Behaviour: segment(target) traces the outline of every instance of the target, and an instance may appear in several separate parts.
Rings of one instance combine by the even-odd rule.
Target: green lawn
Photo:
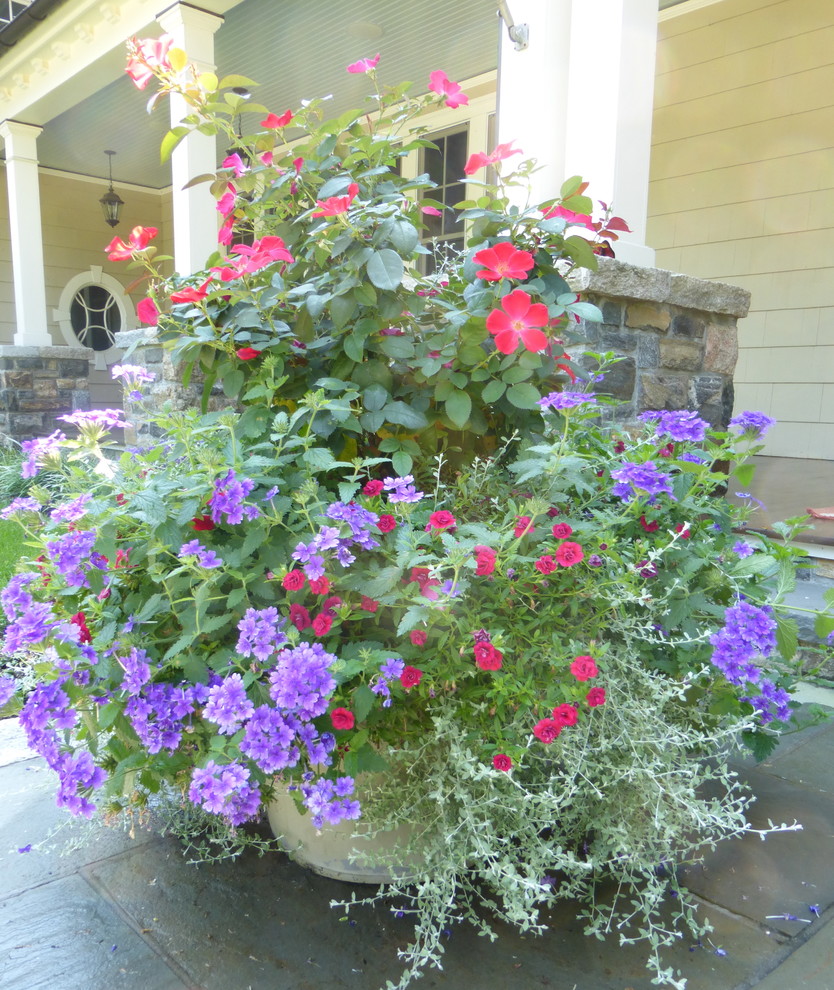
[[[13,572],[16,564],[24,549],[23,543],[25,535],[20,526],[12,520],[0,520],[0,587],[4,586]]]

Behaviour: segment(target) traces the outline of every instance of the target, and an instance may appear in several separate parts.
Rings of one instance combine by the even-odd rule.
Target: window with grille
[[[437,148],[423,148],[421,155],[421,171],[427,173],[437,188],[428,194],[430,198],[440,201],[449,208],[465,199],[466,191],[464,168],[467,159],[468,131],[464,129],[429,136]],[[428,275],[438,266],[445,246],[464,247],[464,224],[456,210],[444,209],[441,216],[423,215],[428,229],[423,233],[423,242],[434,252],[424,258],[425,271]]]
[[[33,0],[0,0],[0,28],[7,26],[30,6]]]
[[[70,321],[72,329],[81,345],[100,351],[108,350],[114,345],[115,333],[123,329],[121,313],[115,297],[102,285],[90,284],[81,287],[75,294],[70,305]]]

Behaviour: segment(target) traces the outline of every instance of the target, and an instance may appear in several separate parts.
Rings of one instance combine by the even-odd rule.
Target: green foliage
[[[41,727],[30,739],[62,778],[62,799],[79,811],[142,813],[156,801],[179,808],[171,826],[184,833],[214,823],[195,856],[235,855],[248,840],[237,828],[268,805],[277,783],[290,786],[317,826],[353,815],[351,777],[378,779],[363,804],[364,821],[379,830],[410,822],[422,867],[387,892],[414,913],[416,929],[401,987],[424,966],[440,964],[445,925],[462,916],[494,938],[481,907],[528,932],[541,930],[541,911],[561,896],[584,900],[589,933],[646,939],[657,978],[683,985],[662,967],[658,951],[673,938],[659,905],[677,864],[711,842],[744,832],[746,798],[721,756],[739,738],[760,756],[779,738],[772,716],[789,719],[796,630],[779,605],[792,580],[793,552],[758,536],[750,555],[734,551],[736,511],[713,494],[727,478],[710,465],[744,461],[733,435],[706,429],[688,442],[654,421],[619,433],[601,422],[604,400],[581,381],[565,392],[574,365],[556,334],[599,313],[570,292],[566,278],[575,264],[595,265],[592,243],[569,230],[588,227],[583,181],[569,179],[557,201],[520,210],[508,195],[531,165],[464,206],[470,240],[428,279],[415,272],[428,179],[405,180],[391,167],[421,141],[418,116],[436,97],[409,98],[406,87],[378,91],[379,118],[356,112],[325,122],[315,100],[293,118],[304,134],[289,150],[278,125],[239,137],[234,81],[193,74],[179,53],[176,67],[153,66],[163,92],[180,92],[194,111],[167,141],[166,152],[189,131],[229,136],[241,156],[210,178],[228,210],[226,232],[258,234],[191,279],[158,280],[152,248],[131,251],[156,280],[162,335],[174,360],[204,375],[206,398],[219,383],[231,407],[203,414],[132,398],[131,416],[148,427],[143,448],[119,454],[92,413],[50,461],[65,480],[66,500],[55,506],[43,491],[14,515],[27,534],[27,553],[9,593],[9,642],[40,683],[25,705]],[[738,638],[761,647],[740,676],[727,658],[717,663],[722,631],[742,601],[763,627]],[[142,369],[122,369],[129,393],[148,381]],[[700,930],[682,896],[675,922]],[[531,350],[527,330],[541,328],[548,346]],[[588,355],[603,375],[610,355]],[[343,789],[322,810],[326,788]]]

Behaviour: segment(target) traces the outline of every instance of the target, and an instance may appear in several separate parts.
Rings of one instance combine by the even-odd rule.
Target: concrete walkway
[[[331,899],[350,897],[350,885],[312,875],[279,853],[247,856],[235,863],[196,867],[187,864],[173,839],[98,829],[87,844],[62,856],[61,847],[80,832],[75,824],[50,841],[46,837],[64,816],[54,805],[54,775],[26,750],[15,720],[0,721],[0,989],[5,990],[340,990],[374,990],[399,973],[395,952],[409,941],[409,924],[383,908],[352,913],[349,920],[328,906]],[[740,769],[758,797],[751,816],[754,825],[799,821],[804,830],[773,835],[763,842],[755,834],[722,845],[685,878],[716,930],[700,947],[685,938],[667,956],[667,963],[684,971],[690,990],[834,990],[834,722],[791,736],[768,762]],[[557,990],[651,990],[643,949],[585,937],[568,904],[552,915],[549,935],[526,938],[505,929],[491,946],[464,925],[449,932],[443,972],[429,971],[415,988],[553,988]],[[815,699],[830,702],[830,692]]]

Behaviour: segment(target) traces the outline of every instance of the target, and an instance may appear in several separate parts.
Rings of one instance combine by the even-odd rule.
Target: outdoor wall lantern
[[[108,157],[109,165],[109,187],[107,192],[103,195],[99,201],[102,207],[105,219],[108,225],[114,227],[119,224],[121,208],[124,204],[123,201],[113,189],[112,170],[112,156],[117,153],[111,149],[104,152]]]

